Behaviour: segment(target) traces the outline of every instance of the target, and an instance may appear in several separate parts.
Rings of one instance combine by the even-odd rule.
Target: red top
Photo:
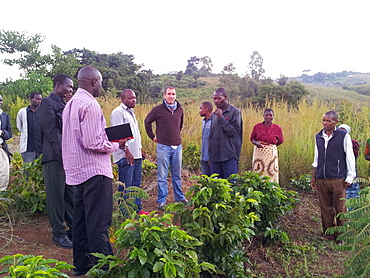
[[[254,127],[250,137],[250,140],[260,141],[263,144],[273,144],[278,146],[284,142],[284,138],[283,136],[281,127],[275,124],[271,123],[271,125],[266,127],[263,123],[259,123],[254,126]]]

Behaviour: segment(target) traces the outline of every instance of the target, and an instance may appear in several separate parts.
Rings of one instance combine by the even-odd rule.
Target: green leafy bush
[[[46,196],[43,173],[42,171],[41,156],[34,161],[30,163],[24,163],[20,170],[13,173],[14,179],[11,186],[7,197],[15,201],[15,208],[20,211],[30,212],[31,214],[37,211],[46,211]]]
[[[252,211],[248,211],[258,200],[250,198],[234,192],[229,182],[224,179],[219,179],[213,174],[211,177],[204,176],[200,177],[196,177],[197,183],[189,189],[192,197],[188,203],[189,207],[185,207],[183,203],[178,202],[167,206],[168,211],[176,213],[175,221],[180,221],[182,227],[191,235],[199,239],[204,244],[197,248],[201,261],[207,261],[218,266],[217,271],[217,277],[246,277],[246,271],[244,267],[244,262],[248,261],[242,245],[243,241],[253,238],[255,229],[254,222],[259,220],[258,216]]]
[[[61,272],[61,270],[70,270],[73,266],[61,261],[54,259],[45,259],[41,256],[27,255],[17,254],[15,255],[8,255],[1,258],[0,263],[5,267],[0,271],[0,275],[7,275],[1,277],[8,278],[12,277],[23,278],[39,278],[46,277],[50,278],[61,277],[70,277],[66,274]]]
[[[144,178],[153,175],[153,171],[157,169],[157,165],[156,164],[151,162],[147,159],[143,159],[142,168],[142,174]]]
[[[192,171],[200,169],[200,162],[201,154],[200,147],[192,142],[190,142],[184,149],[182,155],[182,161],[183,167],[187,169]]]
[[[235,185],[233,189],[236,195],[238,193],[246,197],[255,199],[256,201],[253,206],[247,208],[249,213],[253,212],[260,218],[260,222],[256,222],[257,234],[263,235],[265,242],[268,243],[272,240],[280,240],[287,242],[289,239],[288,235],[280,229],[277,225],[279,217],[284,215],[295,207],[295,205],[299,200],[297,197],[297,192],[293,191],[289,191],[283,188],[278,183],[270,182],[268,177],[261,177],[259,173],[255,172],[245,172],[241,175],[234,175],[229,178]]]
[[[303,174],[296,178],[290,180],[290,185],[292,188],[296,188],[308,191],[313,191],[310,184],[311,180],[311,175],[307,174]]]
[[[359,198],[351,198],[346,201],[346,206],[353,209],[339,215],[341,218],[345,219],[344,226],[333,227],[328,229],[327,233],[333,234],[334,232],[338,232],[342,233],[337,239],[344,242],[343,246],[338,246],[338,249],[342,251],[350,251],[351,255],[347,257],[345,264],[345,273],[343,277],[370,277],[370,226],[369,222],[370,206],[370,187],[366,187],[365,189],[361,190]]]
[[[123,277],[138,278],[142,277],[151,278],[162,278],[179,277],[190,278],[199,277],[199,273],[205,269],[215,270],[215,266],[205,262],[199,263],[197,255],[194,248],[203,244],[195,238],[190,236],[178,227],[171,224],[172,215],[165,214],[160,218],[152,212],[149,216],[142,216],[137,219],[136,212],[120,226],[123,228],[117,230],[115,234],[117,241],[116,245],[117,251],[117,256],[105,256],[101,254],[92,254],[100,258],[98,264],[91,269],[87,275],[97,277]],[[102,270],[102,266],[110,266],[108,271]],[[118,258],[121,253],[125,259]],[[126,249],[129,252],[125,253]]]

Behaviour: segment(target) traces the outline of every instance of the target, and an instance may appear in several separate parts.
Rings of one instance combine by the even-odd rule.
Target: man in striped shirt
[[[101,108],[95,98],[100,95],[102,86],[102,75],[98,70],[92,67],[83,67],[78,74],[78,89],[75,95],[67,104],[63,113],[62,152],[67,185],[75,185],[74,200],[73,241],[73,254],[75,270],[73,275],[77,276],[84,275],[97,262],[97,258],[89,254],[95,252],[107,255],[113,254],[112,248],[109,239],[108,231],[111,224],[113,203],[112,172],[110,154],[125,146],[125,139],[118,142],[109,142],[105,131],[106,123]]]

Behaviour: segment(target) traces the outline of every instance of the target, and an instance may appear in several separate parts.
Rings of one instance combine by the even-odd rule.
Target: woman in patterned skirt
[[[250,139],[254,145],[253,159],[252,170],[263,174],[270,177],[270,181],[279,183],[279,176],[278,157],[277,146],[281,145],[284,141],[281,127],[277,125],[272,123],[274,116],[274,111],[269,108],[264,111],[263,118],[264,116],[264,121],[255,125],[251,134]]]

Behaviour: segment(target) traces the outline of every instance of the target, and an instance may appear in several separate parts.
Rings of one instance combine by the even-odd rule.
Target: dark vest
[[[347,174],[346,154],[344,150],[343,144],[346,131],[341,130],[337,128],[337,129],[333,131],[333,135],[328,144],[327,149],[325,149],[325,141],[322,135],[322,130],[316,136],[316,142],[318,150],[318,164],[316,170],[316,178],[321,179],[329,179],[346,178]]]

